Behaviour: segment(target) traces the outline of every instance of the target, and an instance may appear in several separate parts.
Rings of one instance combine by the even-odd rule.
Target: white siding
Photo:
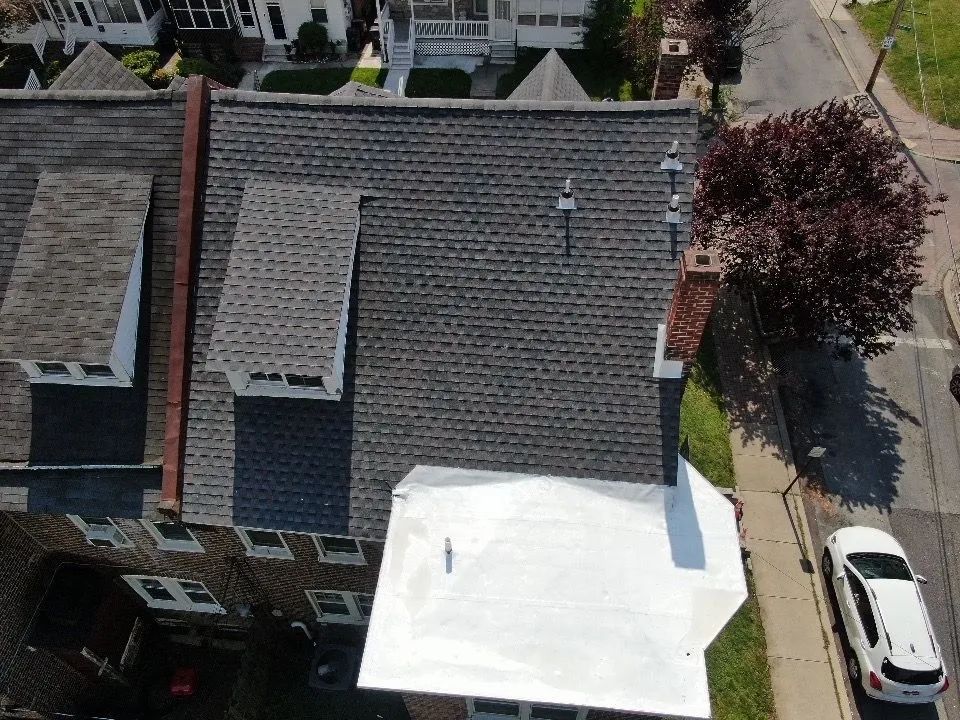
[[[310,0],[277,0],[281,7],[283,15],[285,28],[288,36],[287,40],[274,40],[269,18],[264,0],[256,0],[256,7],[259,21],[263,31],[264,39],[267,44],[282,45],[297,37],[297,33],[301,24],[312,20]],[[326,5],[328,21],[325,25],[331,42],[341,41],[346,42],[346,21],[343,0],[326,0]]]

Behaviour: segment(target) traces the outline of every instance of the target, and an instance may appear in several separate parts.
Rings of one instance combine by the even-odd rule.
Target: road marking
[[[897,345],[908,345],[918,347],[922,349],[953,351],[953,346],[949,339],[931,338],[904,338],[885,335],[881,335],[878,339],[883,342],[891,342]]]

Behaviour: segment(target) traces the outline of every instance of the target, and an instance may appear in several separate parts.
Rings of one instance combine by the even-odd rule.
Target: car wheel
[[[832,579],[833,563],[829,550],[825,549],[823,554],[821,566],[824,577],[828,579]]]
[[[861,681],[861,672],[859,662],[855,655],[851,654],[847,662],[848,671],[852,684],[859,685]]]

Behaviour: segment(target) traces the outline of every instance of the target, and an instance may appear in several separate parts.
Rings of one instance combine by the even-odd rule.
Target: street
[[[850,693],[854,712],[864,719],[960,719],[960,619],[957,607],[960,591],[960,408],[947,391],[951,370],[960,360],[960,343],[946,311],[941,292],[942,273],[953,263],[951,243],[960,251],[960,166],[910,155],[911,167],[936,195],[939,185],[949,196],[947,215],[929,219],[932,232],[923,245],[923,282],[913,296],[914,332],[899,335],[894,351],[870,361],[831,359],[828,350],[804,351],[773,348],[795,454],[799,457],[815,444],[828,449],[805,494],[808,515],[814,520],[815,545],[837,528],[857,523],[889,531],[902,543],[918,572],[930,580],[922,589],[953,685],[938,706],[899,706],[867,700],[861,693]],[[779,113],[857,91],[814,9],[804,0],[789,0],[784,9],[793,21],[779,42],[762,50],[760,63],[745,68],[742,80],[734,91],[743,112],[751,114]]]

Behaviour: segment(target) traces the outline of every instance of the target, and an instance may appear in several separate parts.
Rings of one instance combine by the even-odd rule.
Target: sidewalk
[[[778,720],[850,720],[851,714],[839,659],[819,578],[819,553],[810,546],[810,533],[796,485],[785,500],[781,492],[795,475],[782,416],[770,379],[769,362],[742,304],[730,295],[722,298],[713,316],[719,368],[731,422],[731,443],[738,486],[737,495],[743,500],[746,544],[750,552],[756,592],[767,640],[767,649]]]
[[[911,107],[898,93],[885,72],[881,70],[874,87],[873,98],[891,132],[898,136],[906,147],[916,153],[949,161],[960,162],[960,130],[947,127],[931,121],[928,126],[926,118]],[[810,0],[858,89],[863,91],[877,57],[877,49],[870,46],[855,19],[839,1],[834,8],[834,0]],[[928,93],[928,102],[940,103],[936,93]]]

